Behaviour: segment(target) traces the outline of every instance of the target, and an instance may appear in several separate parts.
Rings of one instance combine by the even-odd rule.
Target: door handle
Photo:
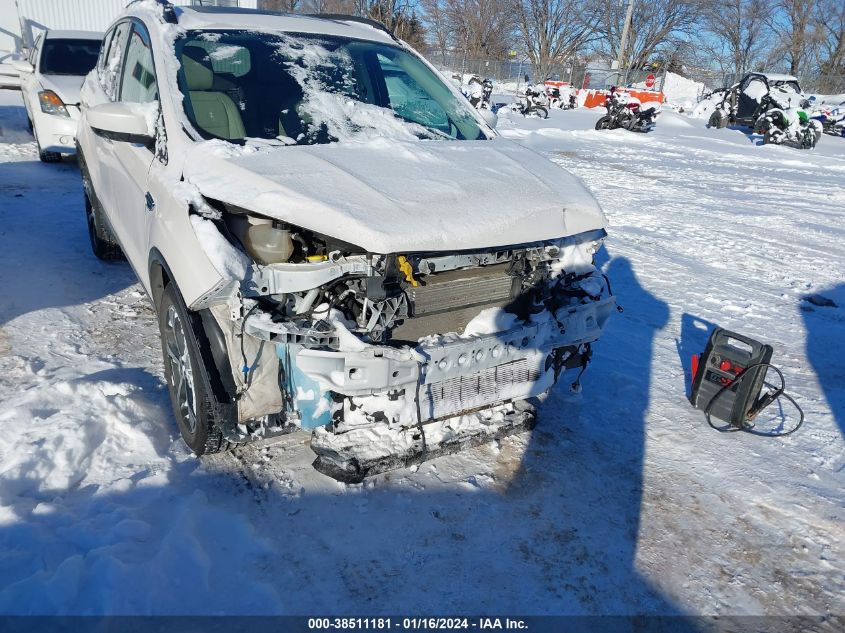
[[[150,193],[151,192],[146,192],[145,197],[145,204],[147,211],[153,211],[155,207],[155,203],[154,199]]]

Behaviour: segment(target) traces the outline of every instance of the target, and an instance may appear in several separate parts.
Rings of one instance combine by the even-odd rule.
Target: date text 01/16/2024
[[[436,630],[523,630],[528,628],[525,620],[506,618],[460,618],[416,617],[394,618],[387,617],[371,618],[308,618],[308,630]]]

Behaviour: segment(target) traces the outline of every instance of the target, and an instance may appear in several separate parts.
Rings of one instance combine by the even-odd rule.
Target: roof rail
[[[384,32],[395,38],[395,37],[383,23],[373,19],[357,16],[345,14],[320,13],[305,14],[310,17],[342,22],[354,22],[368,25]]]
[[[159,4],[162,10],[162,18],[164,22],[172,24],[178,24],[178,19],[175,7],[169,0],[153,0],[158,4]],[[131,0],[126,6],[127,10],[132,5],[143,0]]]

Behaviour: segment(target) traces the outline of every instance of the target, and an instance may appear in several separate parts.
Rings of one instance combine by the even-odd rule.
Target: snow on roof
[[[353,21],[346,21],[341,18],[334,18],[289,14],[278,14],[252,10],[240,9],[227,10],[222,7],[212,11],[181,7],[176,7],[179,27],[192,30],[249,29],[266,31],[320,34],[385,42],[394,42],[393,38],[386,32],[372,25]]]
[[[796,77],[791,75],[774,73],[759,72],[754,74],[765,76],[767,80],[774,81],[798,81]]]
[[[45,39],[82,39],[101,40],[103,37],[103,33],[94,31],[70,30],[48,30],[45,35]]]

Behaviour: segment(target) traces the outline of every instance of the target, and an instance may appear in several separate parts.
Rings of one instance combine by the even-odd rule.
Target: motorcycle
[[[561,109],[573,109],[577,107],[577,99],[574,91],[570,88],[568,91],[568,96],[564,96],[561,92],[560,88],[556,86],[548,86],[546,90],[550,108],[551,107],[555,107]]]
[[[488,78],[483,80],[482,87],[482,96],[481,101],[479,105],[479,109],[491,109],[492,105],[491,96],[492,98],[493,85],[492,81]]]
[[[595,127],[596,130],[614,129],[621,128],[629,131],[647,133],[656,126],[657,108],[651,107],[643,109],[641,103],[638,99],[620,93],[612,87],[605,101],[605,107],[608,113],[600,118]]]
[[[472,106],[478,109],[483,108],[484,98],[485,82],[488,82],[489,80],[482,81],[478,76],[472,76],[467,84],[461,86],[461,92],[469,101]],[[491,85],[491,92],[492,90],[492,83]]]
[[[774,92],[764,96],[761,104],[763,111],[754,123],[754,133],[762,134],[764,144],[788,144],[796,146],[802,149],[811,149],[815,147],[823,134],[823,125],[820,121],[810,118],[805,109],[808,103],[805,99],[798,107],[790,107],[791,104],[779,100]]]
[[[542,89],[536,86],[528,86],[525,91],[523,96],[514,103],[513,110],[525,116],[532,116],[539,117],[544,119],[548,118],[548,99],[544,88]]]

